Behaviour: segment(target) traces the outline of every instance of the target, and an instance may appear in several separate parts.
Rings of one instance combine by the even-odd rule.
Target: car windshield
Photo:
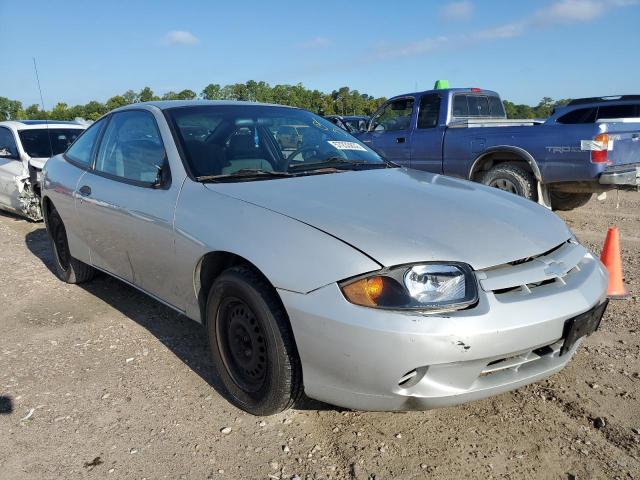
[[[31,158],[48,158],[66,151],[67,149],[84,130],[79,128],[74,129],[52,128],[40,128],[38,129],[25,129],[18,132],[24,150]]]
[[[236,181],[259,180],[320,173],[333,173],[341,171],[389,167],[388,163],[372,150],[345,131],[332,123],[307,111],[285,107],[258,105],[201,105],[167,109],[166,113],[176,132],[187,162],[194,177],[201,181]]]

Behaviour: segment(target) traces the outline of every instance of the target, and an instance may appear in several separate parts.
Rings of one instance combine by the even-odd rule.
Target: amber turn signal
[[[365,306],[376,306],[378,305],[377,301],[384,291],[385,285],[383,277],[375,276],[374,277],[364,278],[343,287],[342,290],[348,301],[355,304]]]

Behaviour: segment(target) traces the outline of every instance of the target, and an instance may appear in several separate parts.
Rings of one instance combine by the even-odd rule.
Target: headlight
[[[378,308],[395,309],[408,309],[436,311],[459,310],[477,302],[478,295],[475,276],[469,265],[458,263],[426,263],[396,267],[345,281],[340,286],[345,298],[356,305]]]

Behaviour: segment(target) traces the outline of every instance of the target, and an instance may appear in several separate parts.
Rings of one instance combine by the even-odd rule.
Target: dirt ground
[[[626,280],[633,298],[612,303],[599,331],[587,339],[567,368],[550,379],[507,394],[458,407],[424,412],[398,413],[351,412],[319,404],[261,419],[235,409],[219,394],[202,327],[104,274],[85,286],[69,286],[58,281],[51,271],[51,255],[43,226],[0,213],[0,479],[99,478],[280,479],[441,479],[640,479],[640,194],[621,193],[617,209],[615,193],[602,203],[594,199],[585,207],[562,215],[581,241],[598,254],[608,225],[620,227]]]

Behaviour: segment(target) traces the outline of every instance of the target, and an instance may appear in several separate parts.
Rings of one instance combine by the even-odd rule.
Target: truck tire
[[[568,211],[583,206],[589,202],[593,194],[591,193],[571,193],[551,190],[550,192],[551,206],[553,210],[562,211]]]
[[[500,189],[515,194],[533,201],[537,201],[536,179],[533,174],[521,166],[512,164],[498,164],[486,172],[480,181],[485,185]]]
[[[254,415],[262,416],[276,414],[293,406],[303,395],[302,368],[287,314],[272,286],[259,274],[247,266],[237,266],[224,271],[216,280],[209,292],[206,313],[206,324],[210,349],[220,379],[226,388],[227,399],[236,406]]]

